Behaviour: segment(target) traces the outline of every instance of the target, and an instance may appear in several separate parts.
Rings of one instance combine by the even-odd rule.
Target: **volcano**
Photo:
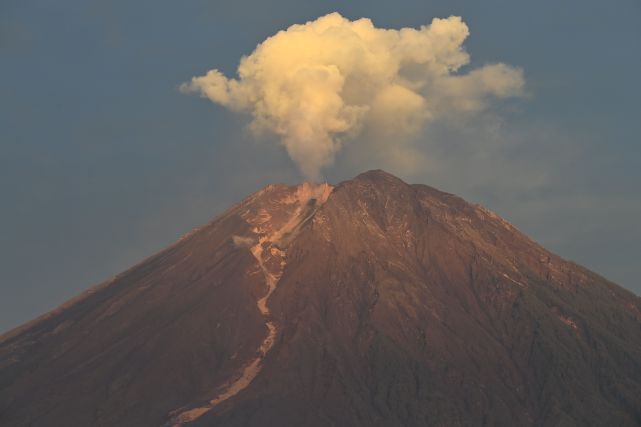
[[[370,171],[337,185],[267,186],[156,255],[0,338],[0,426],[605,426],[641,426],[641,298],[586,269],[547,251],[490,210],[424,185],[410,185],[383,171]]]

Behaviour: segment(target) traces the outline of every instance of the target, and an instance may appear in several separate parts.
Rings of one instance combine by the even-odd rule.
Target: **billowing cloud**
[[[241,59],[236,79],[228,78],[215,69],[182,85],[180,90],[199,93],[214,102],[234,111],[250,113],[252,117],[251,128],[258,134],[266,131],[276,134],[292,159],[307,178],[317,179],[322,168],[332,163],[343,143],[358,136],[367,128],[369,134],[404,135],[415,133],[429,122],[454,112],[474,113],[488,108],[492,99],[522,96],[524,83],[522,70],[503,64],[490,64],[463,74],[457,71],[471,60],[462,46],[470,31],[460,17],[433,20],[431,24],[418,28],[384,29],[375,27],[371,20],[364,18],[351,21],[335,12],[301,25],[294,25],[261,42],[250,55]]]

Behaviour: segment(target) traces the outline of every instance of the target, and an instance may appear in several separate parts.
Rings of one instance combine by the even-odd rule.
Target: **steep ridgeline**
[[[383,171],[371,171],[337,185],[268,186],[162,252],[48,314],[0,338],[0,426],[36,425],[305,426],[564,426],[641,425],[641,299],[584,268],[550,253],[487,209],[423,185],[409,185]]]

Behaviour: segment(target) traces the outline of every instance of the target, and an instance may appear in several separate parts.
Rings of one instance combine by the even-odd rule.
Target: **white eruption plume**
[[[258,133],[265,131],[276,133],[301,172],[309,179],[318,180],[321,169],[331,163],[344,142],[359,135],[366,128],[383,131],[387,135],[413,134],[431,120],[455,111],[474,112],[487,108],[490,99],[523,95],[524,78],[521,70],[504,64],[486,65],[463,75],[456,72],[471,59],[461,45],[470,32],[459,16],[433,20],[431,24],[418,28],[384,29],[375,27],[370,19],[349,20],[335,12],[301,25],[294,25],[261,42],[250,55],[241,58],[237,79],[229,79],[215,68],[180,86],[183,92],[196,92],[231,110],[250,113],[253,117],[251,128]]]

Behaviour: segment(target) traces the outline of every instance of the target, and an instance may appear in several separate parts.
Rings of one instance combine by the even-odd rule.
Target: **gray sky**
[[[233,114],[207,100],[178,92],[178,85],[215,67],[232,77],[241,56],[250,54],[259,42],[279,30],[336,11],[351,19],[367,17],[382,28],[419,27],[435,18],[460,14],[471,30],[465,45],[472,59],[469,69],[501,61],[524,70],[528,98],[498,103],[482,114],[430,124],[418,137],[402,146],[423,163],[411,170],[388,156],[389,145],[373,148],[362,138],[347,144],[324,176],[332,183],[349,178],[366,169],[383,168],[407,180],[431,185],[491,208],[549,249],[641,294],[641,189],[641,5],[637,0],[513,2],[505,1],[353,1],[346,7],[343,2],[257,1],[195,1],[173,2],[5,0],[0,3],[0,235],[0,332],[22,323],[159,250],[251,192],[271,182],[297,183],[302,178],[284,150],[268,138],[257,140],[246,130],[247,117]]]

